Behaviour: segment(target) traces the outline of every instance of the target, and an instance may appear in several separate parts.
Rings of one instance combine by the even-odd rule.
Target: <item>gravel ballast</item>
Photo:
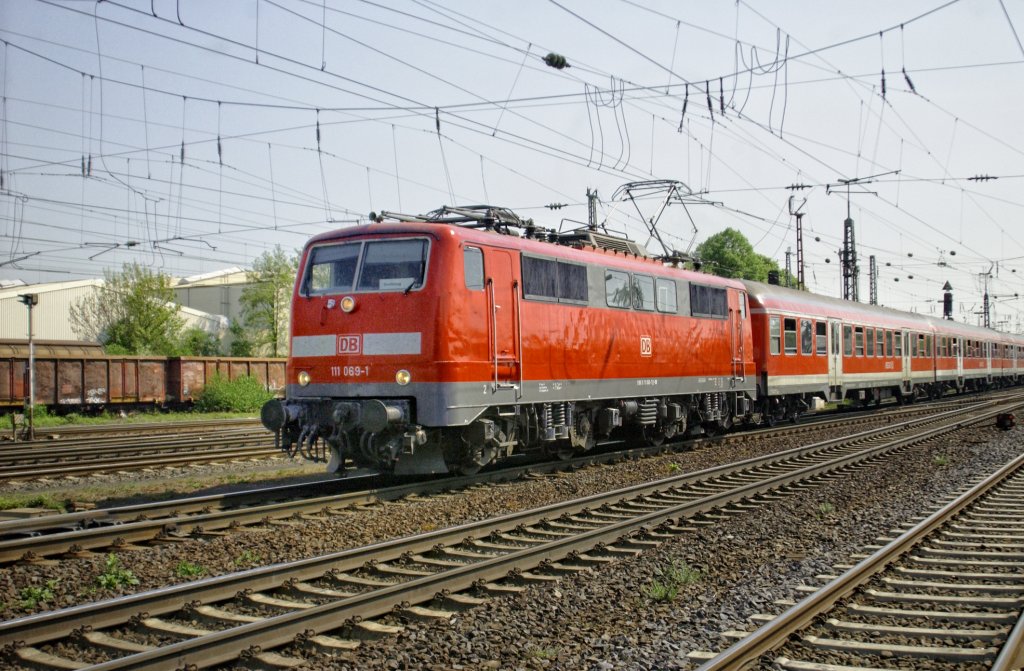
[[[727,646],[722,631],[751,628],[745,619],[756,612],[781,612],[777,599],[799,599],[798,584],[817,585],[816,575],[834,572],[832,567],[899,524],[923,514],[1019,453],[1017,429],[1006,433],[985,427],[910,449],[901,458],[818,489],[806,490],[676,539],[599,571],[563,579],[556,587],[531,587],[522,595],[494,600],[442,623],[409,623],[401,635],[365,643],[358,651],[327,659],[304,649],[311,669],[533,668],[693,668],[685,654],[695,649],[719,650]],[[248,567],[313,556],[395,537],[470,521],[711,466],[824,439],[824,435],[807,434],[787,440],[757,441],[716,447],[463,492],[453,496],[392,504],[286,527],[260,528],[213,540],[194,540],[117,554],[121,563],[140,583],[109,589],[96,585],[108,558],[99,556],[63,561],[56,565],[18,565],[5,568],[0,580],[4,619],[185,581],[181,568],[186,561],[207,576]],[[653,597],[656,585],[673,582],[683,567],[699,571],[697,580],[679,585],[675,599],[660,601]],[[47,587],[51,596],[34,604],[25,602],[25,589]]]

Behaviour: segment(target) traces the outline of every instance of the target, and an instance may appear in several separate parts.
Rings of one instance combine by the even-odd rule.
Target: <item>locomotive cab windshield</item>
[[[407,292],[422,288],[425,282],[429,243],[425,238],[362,241],[318,246],[312,250],[303,282],[303,293],[308,296],[353,292],[376,292],[399,291]]]

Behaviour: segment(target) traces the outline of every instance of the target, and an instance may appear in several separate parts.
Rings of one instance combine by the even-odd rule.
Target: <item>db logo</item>
[[[356,354],[360,353],[361,347],[361,336],[357,335],[340,335],[338,338],[338,354]]]
[[[641,336],[640,341],[640,353],[642,357],[648,357],[652,356],[653,347],[652,346],[652,338],[649,336]]]

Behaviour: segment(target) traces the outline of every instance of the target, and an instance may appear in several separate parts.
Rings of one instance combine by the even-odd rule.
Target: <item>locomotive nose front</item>
[[[331,461],[332,467],[341,468],[348,459],[363,467],[392,470],[398,458],[426,442],[426,434],[415,422],[417,398],[430,378],[431,333],[410,328],[410,323],[422,329],[436,321],[437,296],[427,289],[428,258],[437,241],[423,232],[395,236],[371,225],[366,232],[317,241],[307,248],[293,302],[291,353],[288,369],[287,400],[266,405],[260,415],[264,425],[279,437],[285,449],[291,452],[293,444],[306,458]]]

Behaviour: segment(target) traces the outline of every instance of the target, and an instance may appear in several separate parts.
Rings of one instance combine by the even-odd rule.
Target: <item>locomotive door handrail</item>
[[[493,277],[487,279],[488,294],[491,310],[491,321],[493,380],[492,390],[496,391],[500,389],[515,389],[517,400],[521,395],[523,376],[521,363],[519,359],[521,352],[521,324],[518,285],[517,281],[512,282],[513,293],[515,297],[513,318],[516,338],[514,346],[515,351],[513,356],[501,356],[499,352],[498,321],[497,314],[501,306],[497,304]],[[502,364],[513,366],[518,369],[519,384],[501,381],[499,370]]]

